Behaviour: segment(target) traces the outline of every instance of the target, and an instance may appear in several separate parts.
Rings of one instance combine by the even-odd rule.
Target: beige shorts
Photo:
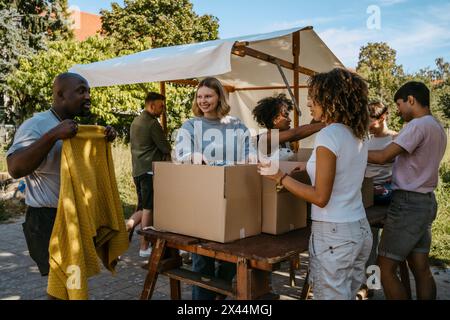
[[[310,262],[310,275],[309,280],[313,290],[314,299],[321,300],[355,300],[357,292],[362,284],[366,282],[366,273],[365,266],[370,254],[372,245],[372,236],[370,227],[366,217],[358,221],[347,223],[337,223],[313,221],[309,246]]]

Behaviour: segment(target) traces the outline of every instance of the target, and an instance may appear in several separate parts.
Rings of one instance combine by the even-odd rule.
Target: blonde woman
[[[222,84],[215,78],[209,77],[201,81],[198,86],[195,95],[192,109],[195,117],[186,121],[178,132],[176,141],[175,156],[176,160],[180,162],[210,165],[223,165],[247,162],[250,151],[250,135],[246,126],[237,118],[228,115],[230,111]],[[214,276],[222,279],[231,282],[236,272],[235,264],[220,261],[217,271],[215,267],[215,259],[193,254],[193,270],[208,276]],[[214,292],[194,286],[192,294],[192,298],[196,300],[207,300],[219,298]]]

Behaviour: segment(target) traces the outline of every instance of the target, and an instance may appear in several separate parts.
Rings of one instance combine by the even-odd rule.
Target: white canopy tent
[[[306,109],[306,84],[308,77],[316,72],[324,72],[343,65],[314,31],[312,27],[297,28],[263,34],[237,37],[184,45],[152,49],[129,55],[84,65],[75,65],[69,70],[85,77],[93,87],[152,82],[181,82],[195,84],[197,80],[189,81],[181,81],[188,79],[196,79],[208,76],[215,76],[226,86],[232,110],[232,114],[241,118],[249,128],[258,128],[251,115],[251,111],[259,99],[281,92],[287,92],[287,86],[280,72],[281,68],[303,115],[300,120],[300,124],[309,123],[310,117]],[[299,125],[297,112],[294,112],[294,124]]]

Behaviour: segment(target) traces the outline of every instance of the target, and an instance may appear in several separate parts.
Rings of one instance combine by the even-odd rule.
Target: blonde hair
[[[336,68],[329,72],[316,74],[309,79],[309,95],[313,102],[321,106],[326,121],[330,120],[347,125],[352,131],[355,136],[360,139],[365,139],[368,135],[369,120],[368,101],[368,87],[365,81],[358,75],[347,70],[339,68]]]
[[[219,98],[218,105],[216,109],[217,114],[220,119],[228,115],[231,109],[227,101],[224,87],[219,80],[213,77],[207,77],[200,82],[197,87],[193,101],[192,110],[195,116],[199,117],[203,117],[204,115],[197,103],[197,98],[198,90],[202,87],[206,87],[215,91]]]

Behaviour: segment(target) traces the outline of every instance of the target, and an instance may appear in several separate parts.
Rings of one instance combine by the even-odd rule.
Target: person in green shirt
[[[165,104],[165,96],[154,92],[150,92],[145,99],[145,107],[143,112],[137,117],[133,121],[131,125],[130,137],[132,160],[132,173],[137,192],[138,200],[137,210],[127,222],[127,230],[133,230],[136,225],[140,223],[142,229],[153,225],[153,180],[152,163],[155,161],[163,161],[170,160],[171,147],[161,126],[157,119],[164,112]],[[139,254],[142,257],[149,257],[151,252],[151,247],[149,247],[149,243],[142,238]]]

